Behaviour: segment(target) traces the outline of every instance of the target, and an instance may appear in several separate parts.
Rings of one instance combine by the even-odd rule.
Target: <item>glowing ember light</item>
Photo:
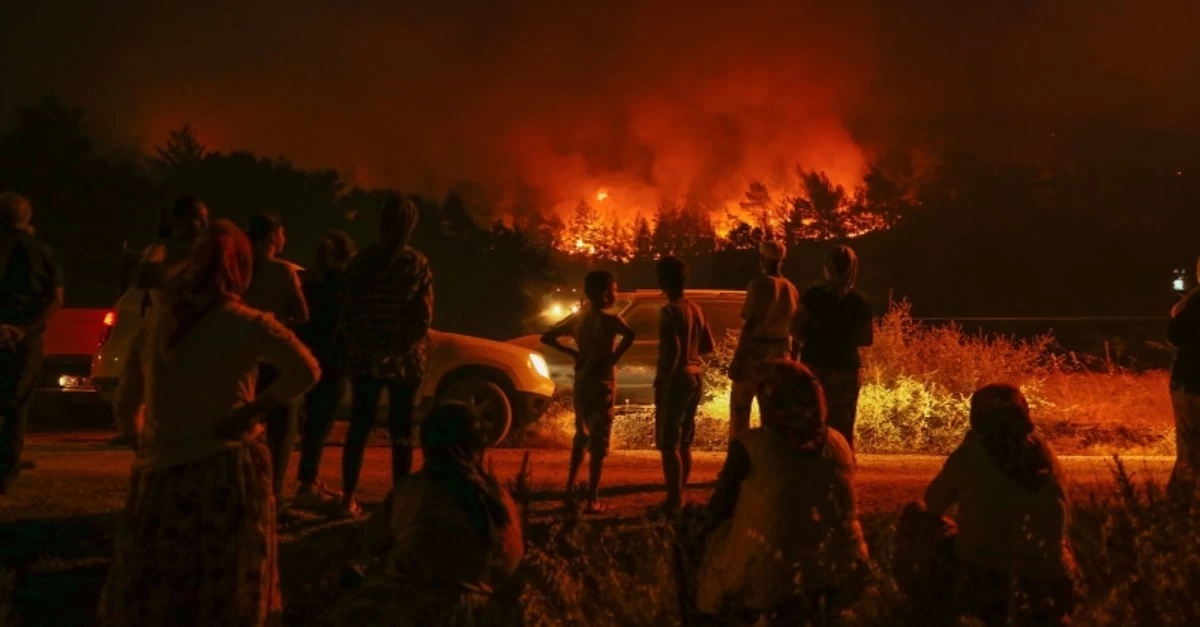
[[[604,190],[599,190],[596,195],[596,200],[601,202],[607,199],[608,195],[608,192]]]

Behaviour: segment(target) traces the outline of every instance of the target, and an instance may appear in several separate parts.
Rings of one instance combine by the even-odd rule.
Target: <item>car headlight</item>
[[[540,353],[530,353],[530,362],[534,370],[543,377],[549,379],[550,377],[550,372],[545,358]]]

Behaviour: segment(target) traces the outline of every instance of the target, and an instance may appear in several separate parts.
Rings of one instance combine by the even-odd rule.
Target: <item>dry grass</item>
[[[956,325],[930,326],[913,321],[906,306],[899,306],[876,323],[875,344],[864,351],[864,383],[859,405],[856,439],[859,450],[868,453],[947,453],[959,443],[966,429],[970,393],[987,383],[1004,382],[1018,385],[1028,397],[1041,432],[1061,454],[1174,454],[1174,431],[1165,371],[1131,372],[1052,350],[1053,338],[1044,336],[1028,340],[966,333]],[[706,396],[698,419],[696,449],[719,450],[727,444],[729,381],[723,376],[737,338],[731,335],[723,340],[706,373]],[[568,447],[574,430],[570,403],[560,402],[543,419],[513,439],[519,446]],[[653,448],[653,412],[648,407],[620,407],[614,430],[615,448]]]

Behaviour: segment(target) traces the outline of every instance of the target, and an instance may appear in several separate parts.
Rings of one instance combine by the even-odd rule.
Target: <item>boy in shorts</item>
[[[678,509],[682,502],[691,468],[691,445],[694,438],[696,413],[703,393],[702,377],[704,368],[702,357],[713,353],[714,343],[710,328],[700,307],[686,299],[684,294],[687,278],[687,265],[676,257],[664,257],[656,266],[659,286],[670,301],[660,311],[659,346],[655,383],[656,415],[656,446],[661,454],[667,493],[664,509],[669,512]]]
[[[634,342],[634,332],[619,315],[606,311],[616,303],[617,283],[613,273],[605,271],[591,271],[585,278],[584,292],[588,302],[582,309],[553,327],[542,336],[541,341],[549,347],[574,357],[575,363],[574,397],[576,432],[573,442],[567,485],[568,499],[573,498],[576,479],[585,452],[590,454],[588,503],[584,512],[597,514],[601,509],[598,503],[598,493],[604,458],[607,454],[615,409],[615,366]],[[559,340],[564,337],[572,337],[576,348],[563,345]],[[613,347],[618,335],[621,339],[619,346]]]

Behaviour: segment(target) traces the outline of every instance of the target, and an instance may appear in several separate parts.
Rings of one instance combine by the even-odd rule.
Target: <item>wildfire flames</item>
[[[665,201],[649,206],[638,202],[636,194],[625,195],[618,187],[602,187],[592,194],[593,201],[580,200],[563,223],[555,225],[553,243],[558,250],[569,255],[616,261],[626,261],[666,254],[702,253],[734,249],[753,249],[764,239],[820,241],[855,237],[890,227],[900,217],[895,208],[904,201],[905,190],[893,185],[890,196],[882,198],[864,185],[850,191],[844,185],[831,182],[824,172],[800,172],[802,184],[795,190],[775,198],[764,184],[752,183],[742,199],[704,204],[689,199],[676,203]]]

